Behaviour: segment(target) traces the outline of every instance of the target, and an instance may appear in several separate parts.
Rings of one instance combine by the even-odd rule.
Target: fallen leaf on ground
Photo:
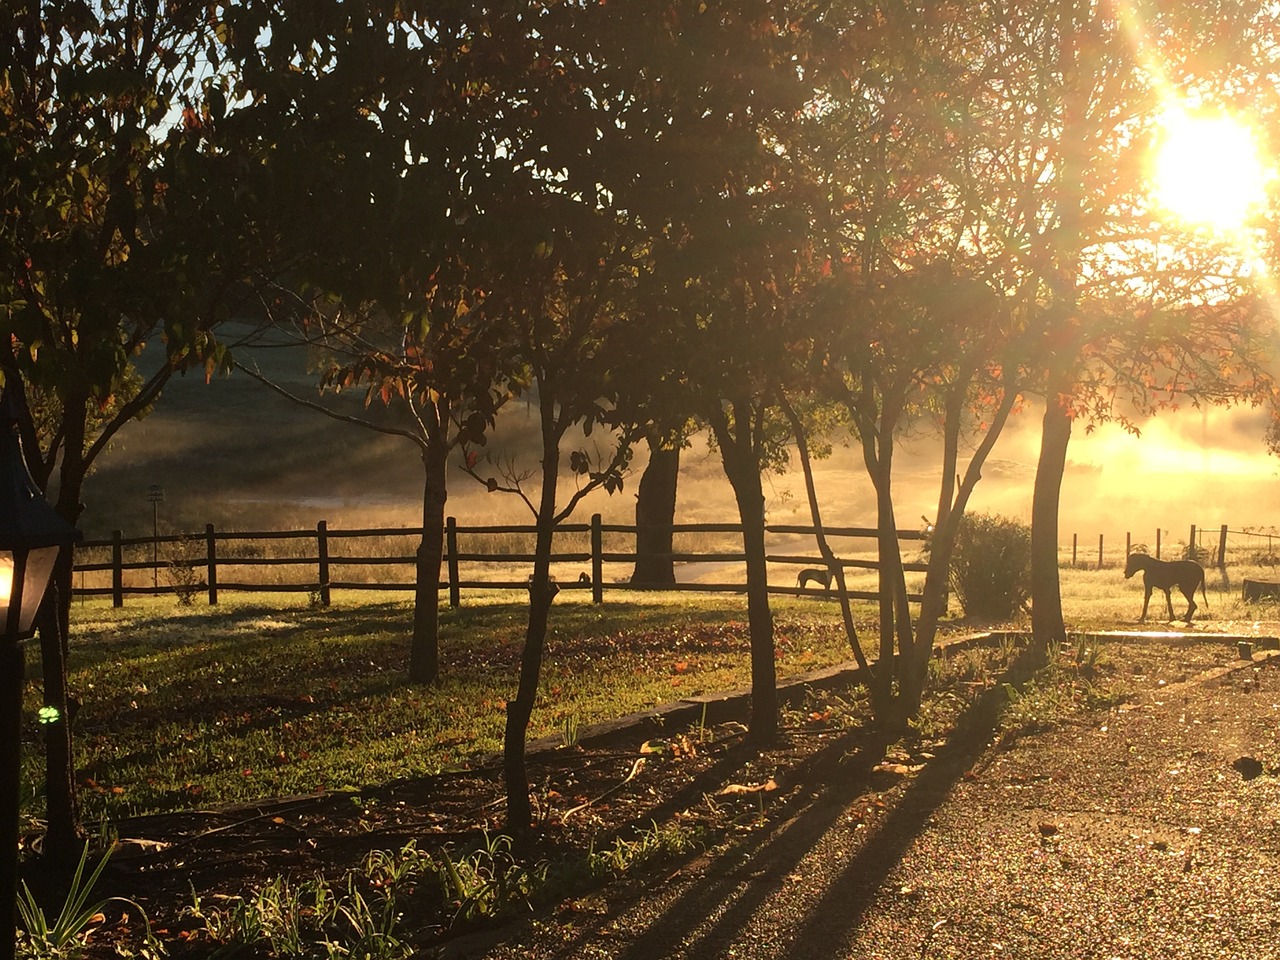
[[[754,785],[738,784],[728,784],[715,794],[720,796],[755,793],[760,792],[770,792],[777,789],[777,785],[774,779],[772,777],[763,783]]]

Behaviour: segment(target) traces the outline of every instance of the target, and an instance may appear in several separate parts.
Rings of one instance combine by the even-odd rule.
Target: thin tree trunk
[[[673,534],[680,456],[679,447],[664,448],[659,440],[651,435],[648,439],[650,458],[639,484],[636,506],[636,561],[631,580],[634,585],[663,586],[676,583],[672,555],[673,549]]]
[[[858,637],[850,603],[843,565],[835,555],[826,536],[816,489],[816,484],[804,426],[793,407],[783,394],[779,393],[779,403],[792,427],[805,481],[807,497],[819,551],[836,584],[846,635],[864,683],[870,689],[871,670]],[[877,706],[873,700],[873,713]]]
[[[429,443],[423,452],[424,478],[422,520],[422,536],[416,557],[416,576],[413,630],[410,655],[409,678],[414,683],[431,684],[439,677],[439,585],[445,534],[445,510],[447,499],[447,451],[441,443]]]
[[[944,431],[947,450],[944,454],[944,475],[939,503],[939,518],[935,526],[920,614],[916,620],[915,645],[910,656],[904,658],[898,694],[908,715],[917,716],[922,701],[939,620],[944,612],[950,563],[959,529],[971,495],[981,477],[981,470],[1004,426],[1017,398],[1016,390],[1005,390],[987,431],[970,460],[962,480],[951,480],[957,461],[959,426],[962,409],[961,403],[948,403]]]
[[[1031,587],[1033,636],[1038,648],[1043,652],[1054,642],[1066,642],[1066,632],[1062,609],[1058,564],[1059,516],[1060,495],[1072,425],[1071,413],[1063,403],[1056,379],[1048,393],[1042,431],[1042,443],[1033,490],[1031,544]]]
[[[72,728],[77,701],[72,696],[69,685],[69,631],[73,584],[74,552],[71,548],[60,551],[45,604],[39,614],[41,618],[39,631],[43,678],[44,705],[50,708],[52,720],[45,727],[47,836],[45,852],[54,863],[69,857],[73,861],[79,856],[83,840],[80,826],[72,744]],[[59,497],[54,509],[69,523],[76,524],[83,509],[80,500],[87,468],[82,455],[85,445],[83,417],[71,417],[59,482]],[[88,402],[81,398],[75,402]]]
[[[536,537],[534,566],[529,586],[530,608],[516,697],[507,703],[503,756],[504,779],[507,798],[507,828],[514,835],[526,833],[532,824],[533,813],[529,792],[525,750],[527,731],[536,700],[551,605],[558,590],[550,578],[550,566],[555,523],[559,454],[559,435],[554,414],[554,397],[550,390],[540,390],[539,405],[542,441],[541,493],[536,518]]]
[[[771,608],[769,604],[765,544],[764,499],[759,472],[745,471],[733,485],[743,532],[743,546],[746,562],[748,613],[751,651],[752,704],[749,728],[751,738],[758,742],[767,742],[776,736],[778,729],[778,712],[775,649]]]

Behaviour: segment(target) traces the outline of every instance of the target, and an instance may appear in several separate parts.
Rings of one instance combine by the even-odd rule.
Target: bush
[[[995,619],[1009,618],[1023,606],[1030,594],[1031,539],[1029,526],[1021,521],[989,514],[966,515],[960,523],[951,561],[949,581],[967,616]]]

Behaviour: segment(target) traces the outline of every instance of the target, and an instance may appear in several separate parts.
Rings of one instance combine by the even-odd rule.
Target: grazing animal
[[[825,591],[830,591],[831,583],[831,572],[813,568],[807,568],[800,572],[797,579],[797,587],[803,590],[809,582],[821,583]]]
[[[1176,585],[1190,604],[1184,619],[1188,624],[1192,621],[1194,613],[1198,607],[1194,598],[1196,587],[1200,588],[1207,610],[1207,594],[1205,586],[1205,573],[1200,564],[1192,560],[1163,561],[1142,553],[1131,553],[1128,558],[1125,571],[1126,579],[1130,578],[1139,570],[1143,571],[1145,594],[1141,620],[1146,621],[1150,598],[1154,589],[1161,589],[1165,596],[1170,621],[1174,619],[1170,590]]]

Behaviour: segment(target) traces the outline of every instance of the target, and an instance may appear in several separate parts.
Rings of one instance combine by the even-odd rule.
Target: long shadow
[[[725,956],[734,939],[776,893],[857,799],[885,788],[873,772],[893,738],[864,732],[854,753],[839,756],[850,744],[834,745],[825,761],[814,765],[807,780],[809,788],[825,787],[810,803],[797,798],[798,813],[756,833],[715,862],[703,877],[635,934],[617,956],[623,960],[643,960],[678,953],[702,957]],[[907,786],[899,803],[813,906],[784,952],[788,956],[830,956],[833,945],[833,926],[846,933],[856,929],[885,880],[955,785],[984,753],[1007,697],[999,682],[967,709],[944,750]],[[1029,675],[1032,658],[1026,651],[1000,680],[1014,682]],[[585,931],[556,956],[574,957],[590,932]],[[801,782],[797,795],[806,792]]]

